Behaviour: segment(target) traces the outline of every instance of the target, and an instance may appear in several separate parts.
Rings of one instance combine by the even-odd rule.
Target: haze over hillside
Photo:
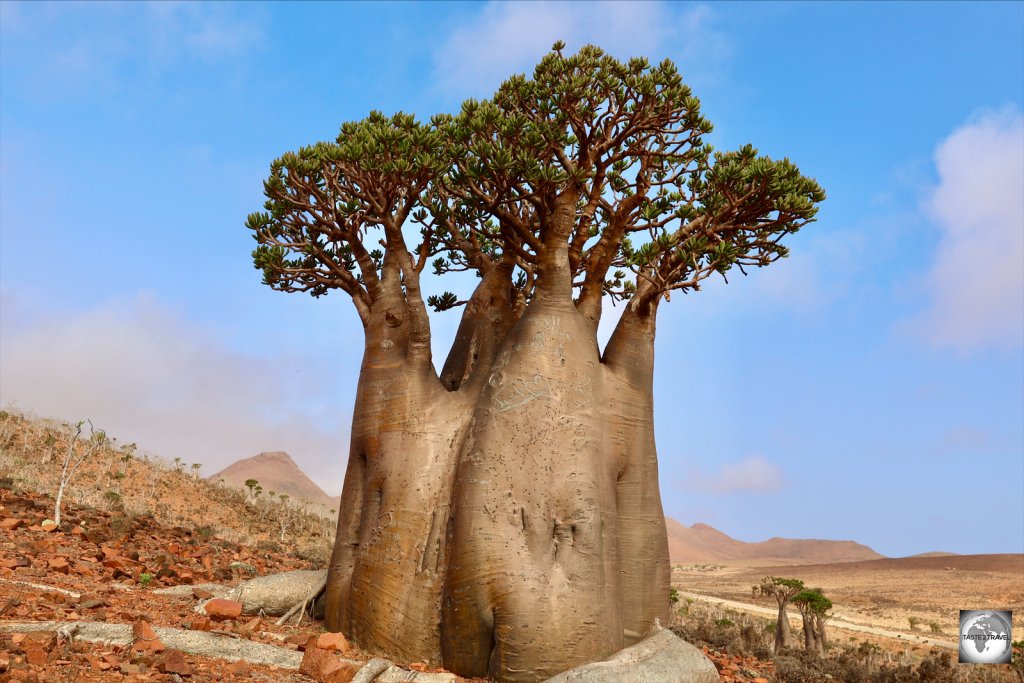
[[[341,496],[329,496],[300,469],[287,453],[277,451],[261,453],[255,456],[237,461],[223,470],[207,478],[210,482],[222,479],[229,484],[244,487],[246,479],[257,479],[265,494],[273,490],[276,494],[287,494],[291,500],[308,502],[317,505],[322,505],[331,511],[337,511]]]
[[[774,564],[822,564],[880,559],[884,557],[867,546],[851,541],[807,540],[775,538],[757,544],[736,540],[706,524],[698,523],[688,527],[671,518],[666,518],[671,562],[678,564],[732,562]],[[212,481],[222,479],[231,484],[242,487],[247,479],[257,479],[265,492],[285,493],[293,500],[304,500],[336,512],[341,496],[329,496],[300,469],[286,452],[265,452],[253,457],[238,461],[208,479]]]
[[[680,564],[751,561],[768,564],[821,564],[880,559],[884,557],[867,546],[851,541],[809,540],[774,538],[756,544],[736,540],[706,524],[698,523],[688,528],[672,518],[666,518],[671,563]]]

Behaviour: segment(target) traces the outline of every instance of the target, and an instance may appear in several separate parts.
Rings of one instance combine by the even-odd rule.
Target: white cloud
[[[753,455],[734,463],[724,464],[717,472],[707,474],[695,471],[691,473],[686,482],[686,488],[691,489],[722,494],[737,493],[775,492],[781,489],[785,484],[781,469],[761,455]]]
[[[347,454],[347,415],[330,394],[338,380],[321,364],[277,354],[257,357],[236,353],[207,330],[180,318],[147,296],[74,315],[36,314],[8,292],[3,292],[0,324],[0,404],[71,422],[86,418],[123,442],[137,442],[140,448],[167,458],[180,457],[187,463],[200,462],[207,476],[237,460],[265,451],[286,450],[310,477],[332,495],[340,492]]]
[[[688,6],[639,1],[590,3],[562,2],[492,2],[486,4],[471,20],[458,24],[447,37],[439,42],[434,61],[435,80],[445,90],[467,95],[487,96],[508,76],[529,71],[558,39],[566,42],[568,51],[574,51],[586,43],[596,44],[619,58],[646,56],[658,63],[669,51],[678,60],[686,78],[693,60],[701,69],[713,70],[730,53],[726,41],[711,26],[712,12],[707,6]]]
[[[905,324],[907,330],[936,346],[966,350],[990,347],[1016,348],[1024,342],[1024,118],[1019,111],[1008,109],[980,114],[955,131],[938,146],[934,158],[940,181],[926,203],[926,212],[937,222],[941,235],[930,270],[922,284],[930,300],[928,307]]]

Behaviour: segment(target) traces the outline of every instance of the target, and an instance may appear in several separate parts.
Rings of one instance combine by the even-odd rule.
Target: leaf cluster
[[[467,270],[483,275],[501,261],[514,267],[513,287],[528,300],[546,253],[568,247],[571,278],[580,300],[629,299],[639,294],[651,300],[675,289],[696,290],[707,276],[767,265],[789,254],[781,239],[812,221],[825,195],[819,185],[788,160],[771,160],[749,145],[733,152],[717,153],[703,139],[713,129],[675,65],[668,59],[654,66],[641,57],[622,62],[591,45],[568,57],[559,42],[531,74],[509,77],[489,100],[467,100],[456,114],[436,115],[426,124],[407,114],[372,113],[364,120],[343,124],[336,139],[300,148],[275,160],[264,184],[265,206],[245,222],[258,244],[252,256],[265,284],[282,291],[306,291],[318,297],[337,287],[351,295],[363,312],[373,305],[389,262],[399,271],[408,286],[429,262],[435,275]],[[440,311],[463,303],[449,292],[428,297],[429,305]],[[419,244],[408,246],[405,234],[418,229]]]

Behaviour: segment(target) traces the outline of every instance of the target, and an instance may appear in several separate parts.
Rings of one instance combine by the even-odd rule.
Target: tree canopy
[[[516,298],[524,304],[535,296],[556,245],[568,245],[568,279],[547,275],[551,285],[569,283],[578,309],[591,320],[599,319],[602,297],[648,305],[676,290],[697,290],[708,276],[767,265],[789,253],[781,240],[812,221],[825,192],[787,159],[773,160],[749,145],[731,152],[715,152],[704,138],[713,128],[672,61],[653,65],[641,57],[622,62],[591,45],[568,57],[558,42],[529,78],[520,75],[507,79],[490,100],[467,100],[458,113],[436,115],[425,124],[409,114],[386,115],[375,111],[362,121],[345,123],[336,139],[300,148],[275,160],[265,184],[265,211],[250,214],[246,224],[259,244],[252,256],[267,285],[283,291],[305,291],[317,297],[337,288],[351,296],[362,319],[367,320],[389,271],[398,276],[405,294],[420,298],[419,275],[429,263],[435,273],[470,270],[482,275],[502,262],[511,267]],[[428,296],[428,304],[440,311],[465,303],[448,291]]]

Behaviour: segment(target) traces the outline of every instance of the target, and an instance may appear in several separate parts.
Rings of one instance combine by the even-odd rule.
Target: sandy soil
[[[763,577],[771,575],[802,579],[808,586],[820,588],[835,603],[832,627],[846,631],[852,637],[865,633],[910,643],[955,649],[960,609],[1008,609],[1014,611],[1014,632],[1024,632],[1024,555],[969,555],[962,556],[919,557],[814,565],[756,567],[718,566],[713,569],[676,568],[673,573],[673,585],[688,597],[707,601],[724,600],[729,608],[769,617],[778,613],[773,600],[752,597],[752,588]],[[796,609],[790,612],[795,627],[800,620]],[[920,620],[915,631],[910,628],[910,617]],[[933,622],[941,632],[934,632],[930,626]]]

